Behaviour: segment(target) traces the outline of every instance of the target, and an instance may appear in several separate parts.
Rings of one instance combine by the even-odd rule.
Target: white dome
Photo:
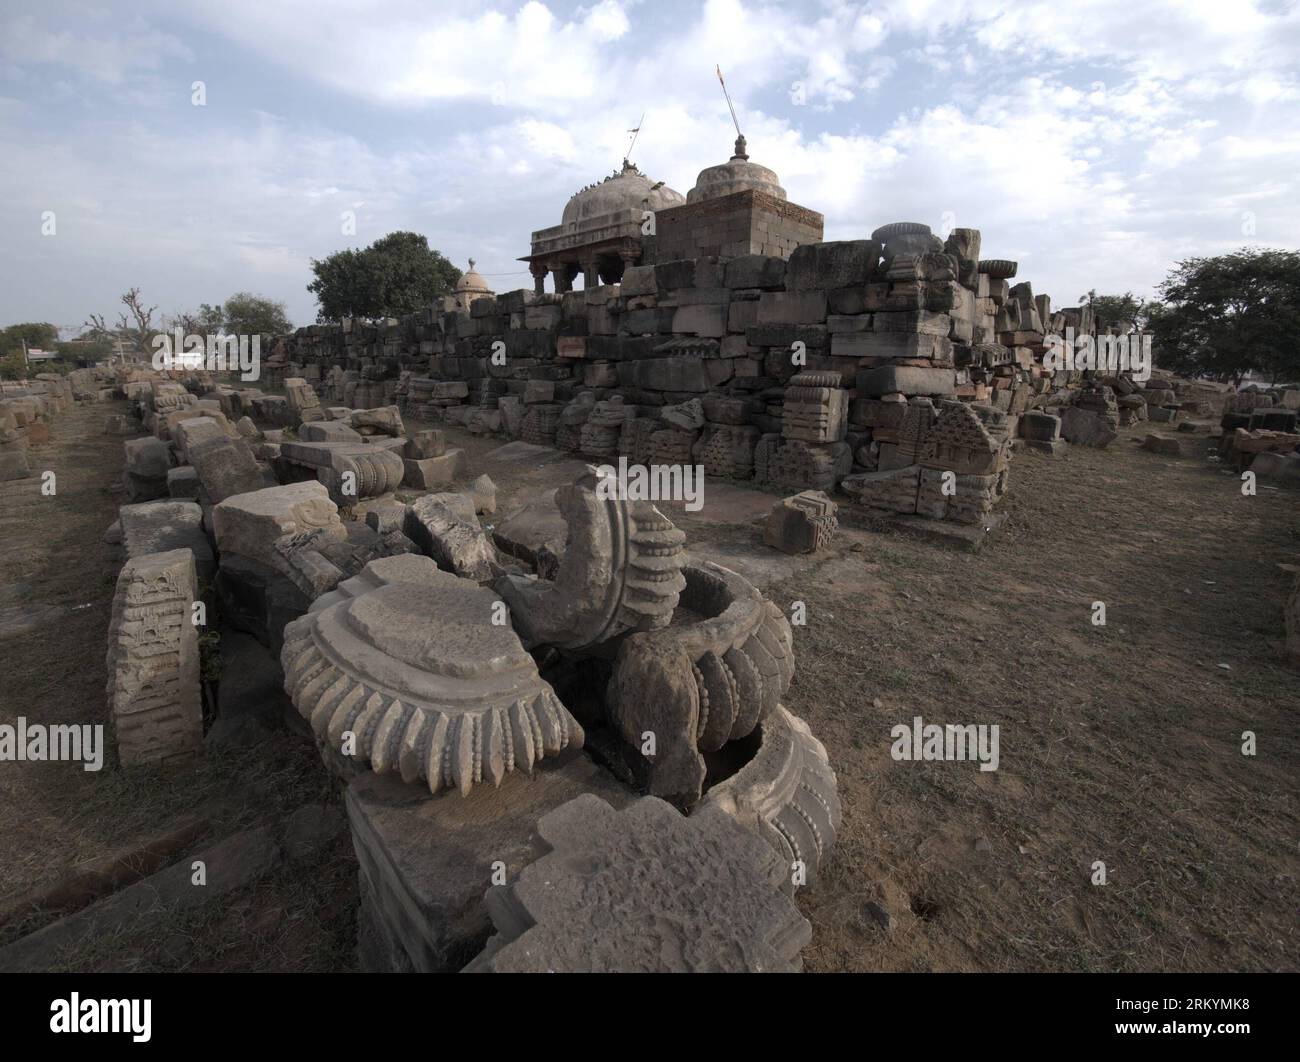
[[[699,174],[696,184],[688,194],[687,201],[693,203],[745,191],[761,192],[780,200],[786,200],[787,196],[776,173],[768,168],[749,161],[744,136],[738,136],[735,145],[735,155],[726,163],[706,168]]]
[[[595,217],[627,209],[644,210],[657,210],[686,203],[685,197],[662,182],[653,182],[633,164],[624,159],[623,168],[600,183],[587,187],[571,197],[563,211],[562,224],[566,226]]]

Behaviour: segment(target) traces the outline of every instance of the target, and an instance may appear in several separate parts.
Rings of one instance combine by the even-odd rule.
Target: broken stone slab
[[[790,554],[812,553],[827,548],[838,527],[836,514],[838,506],[823,491],[806,491],[776,502],[764,526],[764,544]]]
[[[1106,415],[1083,409],[1077,406],[1071,406],[1064,409],[1061,416],[1061,435],[1068,443],[1103,449],[1118,437],[1114,424]]]
[[[803,720],[779,704],[760,724],[760,744],[756,754],[735,773],[710,788],[695,815],[716,808],[755,831],[773,847],[787,867],[803,866],[806,884],[812,884],[827,861],[842,820],[835,773],[830,766],[825,748]]]
[[[511,619],[528,648],[546,644],[568,649],[587,648],[631,630],[654,630],[669,624],[684,582],[681,572],[685,535],[649,502],[618,499],[617,480],[589,464],[578,482],[558,488],[555,498],[568,526],[567,546],[554,581],[527,576],[502,575],[495,586],[510,606]]]
[[[1151,433],[1145,436],[1141,445],[1142,450],[1168,455],[1177,456],[1181,455],[1180,441],[1176,438]]]
[[[354,410],[350,414],[349,420],[350,426],[363,436],[380,435],[394,437],[401,437],[405,435],[405,428],[398,407],[394,405]]]
[[[459,448],[452,448],[437,456],[425,458],[404,458],[403,463],[403,485],[419,490],[438,490],[452,485],[456,479],[464,475],[466,463],[464,451]]]
[[[659,411],[660,419],[673,426],[689,431],[694,431],[703,427],[706,422],[705,411],[700,399],[696,398],[678,405],[662,407]]]
[[[746,737],[781,700],[794,674],[793,636],[785,616],[742,576],[715,563],[683,568],[684,584],[679,603],[686,618],[665,629],[631,634],[621,643],[606,694],[607,711],[649,793],[687,809],[700,799],[706,772],[703,753],[716,751],[728,742]],[[654,735],[654,757],[642,755],[646,732]]]
[[[440,430],[430,429],[419,431],[408,437],[402,453],[403,458],[414,460],[420,460],[441,457],[447,452],[444,432]]]
[[[282,858],[272,827],[264,826],[231,836],[5,947],[0,950],[0,968],[13,972],[66,970],[75,950],[90,938],[165,925],[177,912],[194,909],[262,879]],[[206,875],[204,887],[193,885],[195,860],[203,863]]]
[[[223,558],[228,554],[238,554],[273,568],[275,564],[274,543],[284,535],[321,528],[339,539],[347,537],[336,507],[323,484],[312,481],[304,481],[234,496],[214,506],[212,516],[217,547]]]
[[[1275,483],[1290,485],[1300,485],[1300,453],[1265,452],[1257,454],[1250,463],[1249,470],[1259,478]]]
[[[224,435],[220,437],[204,438],[189,447],[187,455],[212,503],[217,504],[233,496],[260,490],[275,482],[266,468],[258,463],[247,441],[242,438],[231,438]]]
[[[497,933],[465,972],[794,972],[800,968],[800,952],[810,939],[812,930],[783,888],[788,873],[773,850],[725,814],[713,813],[686,818],[665,802],[646,796],[619,812],[595,795],[583,794],[539,820],[538,833],[552,851],[524,869],[508,887],[490,889],[485,900]]]
[[[1060,439],[1061,423],[1060,418],[1046,412],[1037,410],[1029,410],[1020,417],[1020,429],[1022,437],[1028,440],[1052,442]]]
[[[151,436],[123,441],[126,465],[125,486],[130,501],[147,501],[167,496],[167,475],[171,465],[171,455],[167,443]]]
[[[537,819],[577,796],[591,792],[618,808],[626,805],[635,796],[580,751],[541,761],[529,776],[512,772],[497,789],[479,786],[455,801],[431,797],[391,775],[360,774],[347,785],[346,807],[359,869],[360,895],[358,946],[362,969],[371,972],[446,972],[459,970],[483,949],[493,930],[484,902],[485,883],[493,880],[494,864],[499,861],[512,878],[548,850],[536,831]]]
[[[363,437],[347,423],[335,420],[328,420],[305,423],[300,426],[297,432],[299,439],[305,442],[362,442]]]
[[[455,500],[461,496],[445,494],[431,494],[418,499],[407,508],[404,532],[426,556],[430,557],[444,570],[474,581],[485,581],[493,576],[495,569],[495,552],[475,514],[472,499],[464,498],[464,505]]]
[[[193,466],[183,465],[169,470],[167,477],[168,496],[174,500],[197,501],[200,497],[202,486],[197,471]]]
[[[219,421],[211,417],[203,416],[185,416],[188,410],[180,414],[182,418],[177,421],[171,431],[171,438],[178,451],[182,464],[189,464],[188,449],[204,441],[224,439],[229,437],[224,417]]]
[[[0,452],[0,482],[20,479],[29,477],[31,473],[26,452],[22,450]]]
[[[193,554],[197,576],[201,583],[209,584],[216,568],[210,544],[202,526],[202,508],[192,501],[160,501],[120,506],[119,523],[128,559],[138,559],[146,555],[185,549]]]
[[[951,396],[955,394],[955,375],[952,369],[897,365],[887,365],[861,369],[857,372],[856,383],[859,394],[864,397],[890,394]]]
[[[875,275],[882,253],[881,243],[873,236],[872,240],[825,242],[801,245],[792,252],[786,268],[785,285],[789,291],[826,290],[863,286]]]
[[[496,486],[489,476],[485,473],[477,478],[472,485],[471,490],[475,512],[482,515],[495,515],[497,490]]]
[[[555,491],[552,490],[531,501],[494,526],[493,533],[494,542],[503,553],[519,559],[537,569],[540,555],[544,552],[557,558],[563,555],[567,531],[567,523],[555,500]]]
[[[169,760],[199,752],[202,740],[202,710],[199,681],[198,629],[193,622],[192,607],[197,595],[194,555],[188,548],[130,558],[119,574],[109,631],[107,661],[107,696],[117,738],[119,759],[124,767]]]
[[[282,570],[238,554],[223,554],[217,571],[216,584],[223,624],[250,635],[268,649],[277,658],[282,646],[285,626],[308,611],[312,601]]]
[[[277,566],[312,600],[332,590],[343,580],[360,573],[370,561],[384,557],[417,552],[417,548],[400,529],[391,528],[382,533],[356,520],[345,523],[347,538],[342,540],[320,528],[284,536],[275,542]]]
[[[516,768],[528,773],[537,761],[583,744],[583,730],[544,680],[512,629],[499,622],[500,600],[492,591],[440,570],[427,559],[407,555],[399,569],[403,580],[364,588],[365,573],[286,628],[282,655],[286,687],[300,714],[311,723],[327,763],[343,757],[380,773],[398,772],[406,783],[424,781],[431,793],[453,787],[463,794],[484,781],[496,786]]]

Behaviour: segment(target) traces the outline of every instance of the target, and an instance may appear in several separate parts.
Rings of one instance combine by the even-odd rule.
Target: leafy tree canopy
[[[1149,309],[1148,303],[1129,292],[1119,295],[1100,295],[1093,289],[1080,300],[1089,304],[1103,325],[1118,325],[1125,333],[1135,331],[1144,327]]]
[[[275,336],[290,332],[293,327],[287,316],[285,304],[266,297],[246,292],[238,292],[227,299],[224,305],[224,330],[227,334]],[[212,314],[213,308],[205,304],[200,312]]]
[[[462,273],[439,252],[429,247],[427,238],[414,232],[399,231],[387,235],[362,250],[347,249],[311,263],[315,278],[308,286],[319,302],[318,321],[336,321],[344,317],[376,317],[399,316],[426,308],[438,297],[452,293]]]
[[[58,327],[47,322],[27,322],[9,326],[0,331],[0,356],[6,356],[18,352],[20,360],[24,339],[28,348],[54,349],[58,341]]]
[[[1161,367],[1191,375],[1204,375],[1239,383],[1248,372],[1259,372],[1275,382],[1300,378],[1300,252],[1247,247],[1222,256],[1190,258],[1177,264],[1159,288],[1161,302],[1150,308],[1148,325],[1154,334],[1154,355]]]

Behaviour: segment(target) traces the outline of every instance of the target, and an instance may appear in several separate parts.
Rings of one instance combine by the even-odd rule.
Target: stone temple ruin
[[[620,456],[639,464],[701,464],[707,475],[795,493],[812,490],[837,494],[845,516],[935,521],[985,530],[995,525],[1017,447],[1054,455],[1066,443],[1104,447],[1122,422],[1171,419],[1178,402],[1166,387],[1142,388],[1122,367],[1058,368],[1048,355],[1055,340],[1127,341],[1120,328],[1098,320],[1089,305],[1059,309],[1017,276],[1017,262],[983,258],[980,231],[959,227],[942,239],[921,223],[880,225],[865,239],[822,243],[822,215],[789,201],[776,173],[750,160],[742,137],[730,161],[705,169],[685,197],[625,161],[622,170],[572,196],[558,226],[534,232],[528,261],[535,287],[496,295],[476,289],[476,297],[400,319],[309,326],[276,341],[269,372],[350,408],[381,407],[606,461]]]
[[[687,535],[652,502],[620,499],[597,464],[702,465],[705,476],[778,491],[762,540],[787,554],[823,550],[847,515],[992,528],[1017,448],[1055,456],[1066,444],[1106,446],[1122,426],[1204,413],[1224,400],[1216,387],[1157,375],[1143,386],[1122,371],[1055,370],[1045,359],[1051,336],[1115,334],[1085,306],[1056,310],[1003,260],[981,259],[980,233],[896,222],[860,240],[821,243],[821,215],[789,203],[774,172],[749,161],[743,139],[730,162],[707,169],[685,197],[631,167],[572,197],[559,226],[532,234],[533,289],[494,295],[475,273],[438,308],[400,320],[313,326],[279,339],[265,372],[278,393],[220,383],[207,374],[117,368],[35,388],[3,402],[6,474],[26,474],[25,448],[69,395],[129,398],[135,416],[110,418],[105,431],[124,436],[124,506],[108,537],[124,547],[108,647],[108,692],[122,766],[176,762],[234,738],[243,722],[204,697],[200,605],[281,666],[286,707],[343,787],[359,872],[359,953],[368,970],[796,970],[810,930],[791,898],[827,864],[841,822],[835,775],[815,734],[784,705],[796,668],[793,633],[784,613],[742,574],[687,551]],[[530,541],[503,532],[494,486],[438,428],[408,429],[414,419],[556,448],[591,460],[572,481],[524,506],[563,526]],[[1296,459],[1295,406],[1242,393],[1223,414],[1218,456],[1236,466]]]
[[[202,603],[228,628],[251,634],[282,666],[284,692],[346,796],[361,885],[360,951],[365,967],[378,970],[691,969],[796,970],[810,929],[790,897],[817,876],[832,848],[841,817],[834,776],[820,741],[781,703],[796,669],[791,628],[782,612],[744,577],[712,562],[688,560],[684,532],[649,501],[621,500],[595,465],[555,492],[555,510],[566,531],[525,558],[498,549],[490,522],[497,494],[488,476],[473,478],[465,460],[435,429],[408,433],[399,409],[328,406],[298,377],[278,397],[231,390],[205,377],[121,369],[118,382],[150,434],[124,441],[126,503],[110,535],[126,552],[109,634],[109,697],[123,767],[201,756],[232,729],[202,696],[200,634],[190,615]],[[790,511],[821,543],[834,529],[834,502],[811,493],[793,500]],[[559,868],[588,868],[557,890]],[[107,431],[131,432],[133,421],[113,418]]]

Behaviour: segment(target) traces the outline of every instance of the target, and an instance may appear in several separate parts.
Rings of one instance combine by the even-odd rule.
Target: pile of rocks
[[[0,481],[22,479],[32,474],[28,451],[31,446],[43,444],[49,440],[51,423],[56,416],[69,408],[78,393],[70,376],[49,373],[35,375],[32,379],[4,384],[0,392]],[[81,378],[81,395],[92,400],[98,397],[98,389],[88,394],[84,374]]]

